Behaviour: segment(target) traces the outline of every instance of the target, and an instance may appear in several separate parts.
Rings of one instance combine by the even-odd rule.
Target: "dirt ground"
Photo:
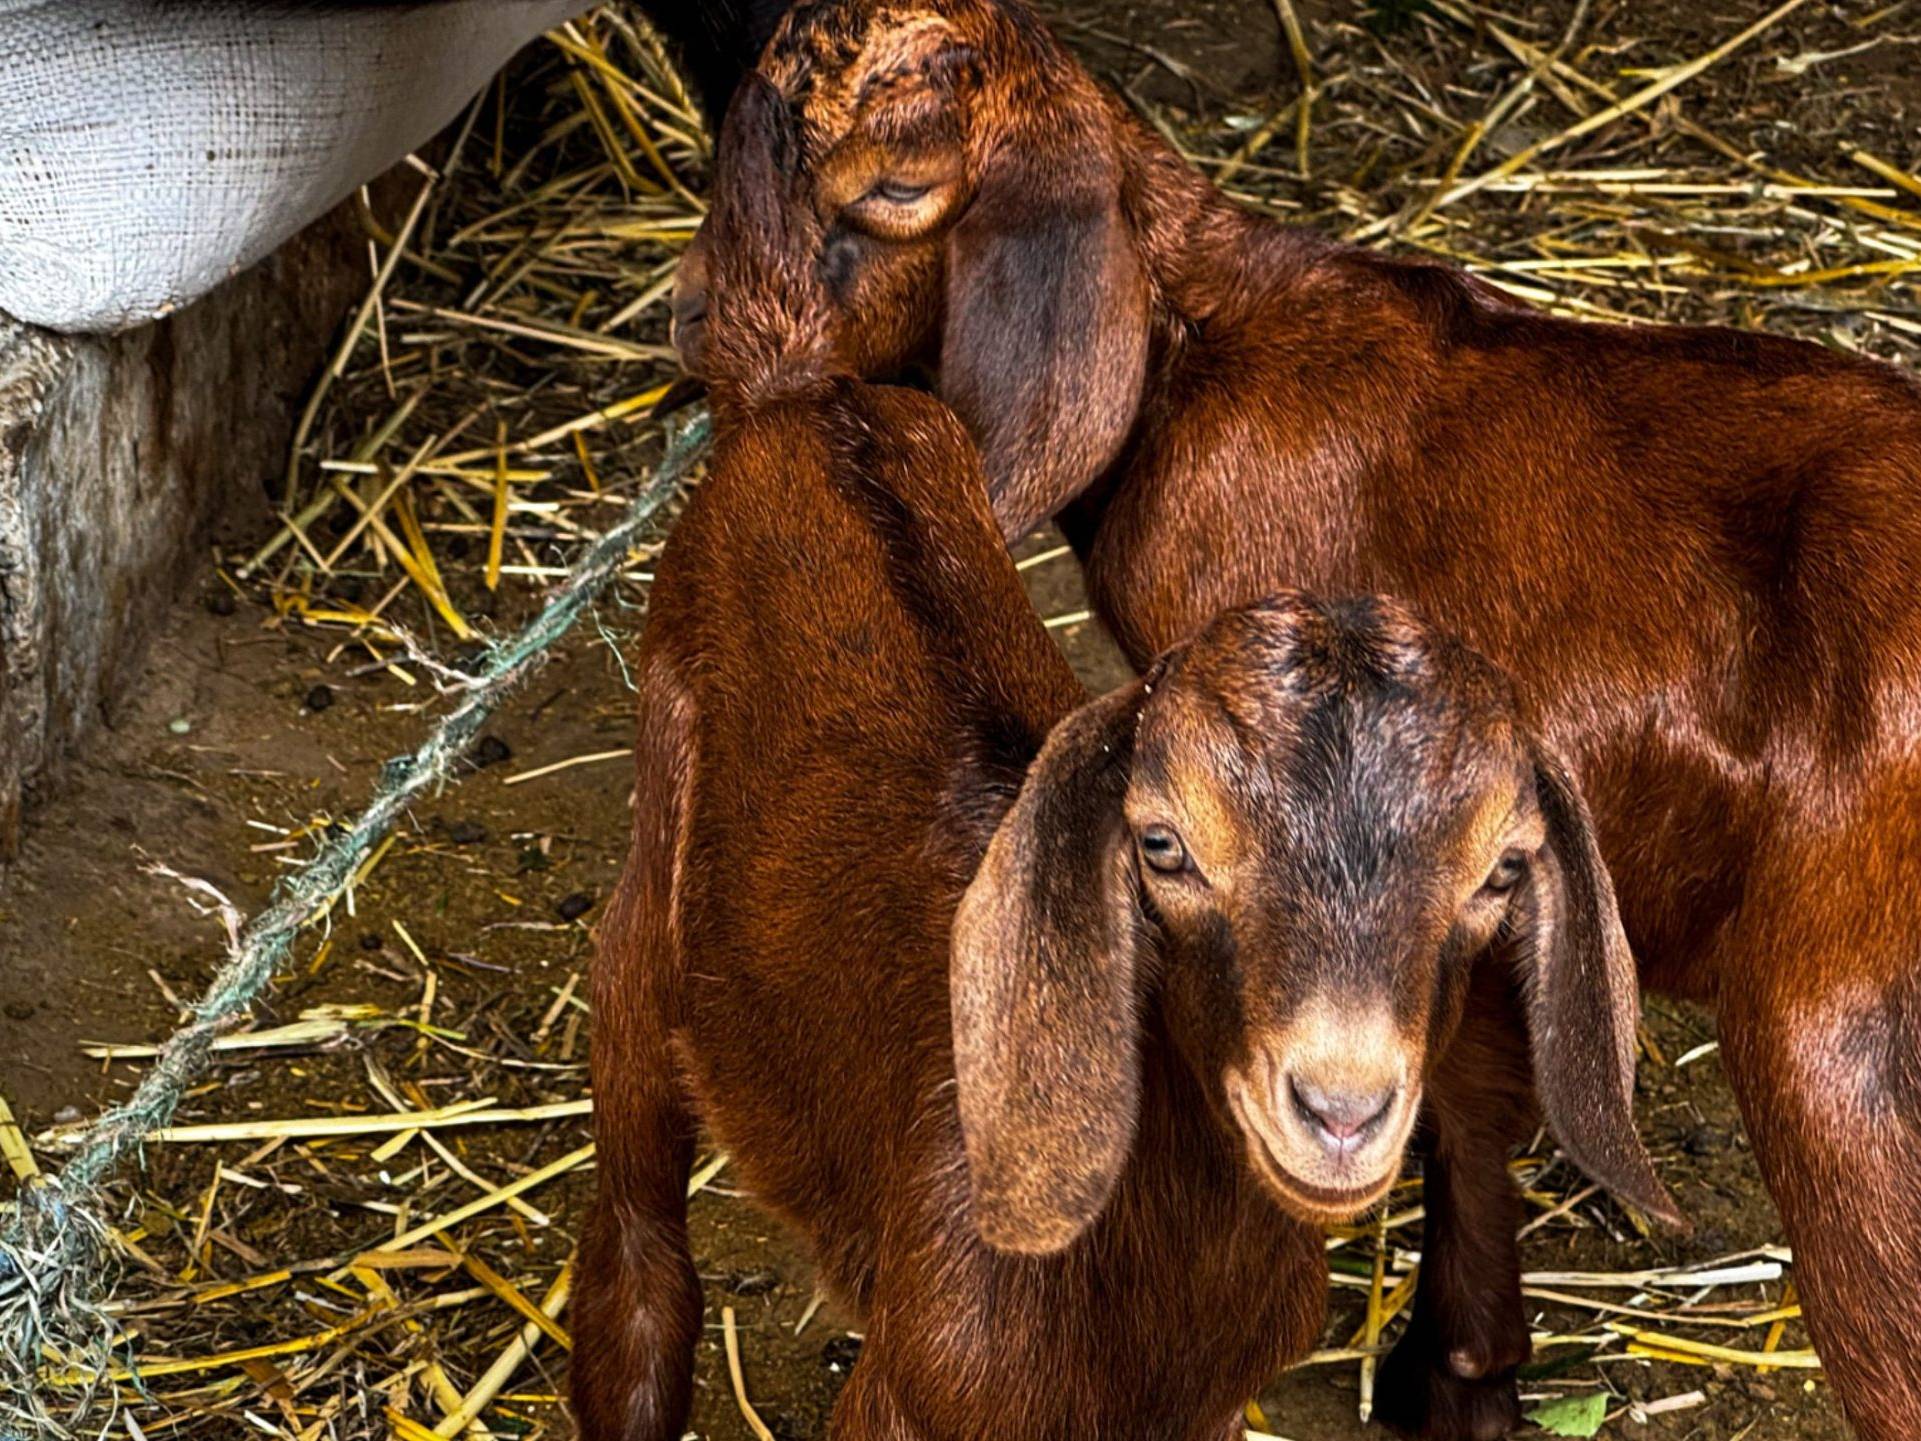
[[[211,572],[170,618],[136,688],[78,760],[68,784],[34,817],[22,862],[0,880],[0,1086],[30,1134],[122,1095],[136,1069],[87,1060],[81,1042],[161,1040],[219,959],[219,926],[193,910],[178,883],[143,871],[146,857],[207,879],[250,912],[303,847],[282,840],[289,827],[357,812],[382,762],[418,740],[438,706],[430,693],[332,660],[333,638],[283,624],[220,584]],[[328,938],[308,938],[260,1012],[261,1025],[289,1021],[312,1006],[369,1005],[383,1018],[418,1017],[465,1039],[459,1053],[400,1023],[358,1028],[320,1048],[220,1060],[187,1106],[190,1117],[273,1117],[366,1107],[368,1071],[403,1078],[421,1104],[487,1093],[515,1105],[582,1095],[586,1030],[573,996],[590,957],[589,931],[624,854],[628,775],[617,757],[510,784],[544,765],[627,747],[632,709],[615,649],[584,627],[494,722],[486,766],[415,812]],[[1643,1239],[1604,1201],[1529,1240],[1528,1270],[1619,1270],[1705,1260],[1781,1242],[1716,1055],[1674,1063],[1714,1040],[1711,1017],[1653,1000],[1648,1031],[1664,1061],[1644,1064],[1641,1118],[1665,1179],[1698,1228],[1689,1240]],[[729,1187],[725,1170],[694,1202],[695,1242],[709,1302],[693,1434],[722,1441],[752,1437],[733,1400],[719,1338],[722,1305],[737,1312],[748,1392],[782,1441],[818,1436],[859,1342],[830,1307],[799,1325],[815,1294],[806,1257]],[[1268,112],[1293,79],[1269,0],[1161,0],[1062,7],[1062,31],[1132,95],[1214,116]],[[1621,1413],[1603,1435],[1819,1441],[1846,1436],[1823,1382],[1799,1374],[1616,1358],[1598,1368],[1623,1405],[1704,1391],[1706,1403],[1637,1422]],[[327,1255],[390,1234],[411,1205],[403,1190],[328,1171],[323,1150],[255,1161],[259,1175],[303,1177],[317,1203],[276,1234],[249,1228],[246,1193],[228,1185],[195,1279],[246,1276],[263,1260]],[[1261,1399],[1275,1432],[1294,1441],[1348,1441],[1382,1434],[1357,1422],[1354,1366],[1306,1368],[1279,1379]],[[555,1224],[488,1223],[465,1238],[503,1271],[549,1276],[569,1247],[587,1187],[576,1173],[535,1196]],[[129,1211],[155,1237],[191,1221],[173,1202],[216,1184],[215,1164],[245,1170],[250,1144],[153,1148]],[[1635,19],[1647,62],[1691,53],[1760,12],[1754,5],[1606,5]],[[1913,48],[1864,55],[1851,79],[1885,144],[1912,146],[1921,75]],[[461,1139],[459,1153],[496,1180],[523,1172],[587,1139],[572,1120]],[[537,1354],[513,1401],[530,1434],[567,1435],[556,1372]],[[1090,622],[1054,632],[1090,684],[1105,687],[1125,673],[1115,650]],[[1027,571],[1038,611],[1049,618],[1077,613],[1082,603],[1072,563],[1061,558]],[[1358,1290],[1334,1292],[1326,1345],[1345,1346],[1361,1315]],[[286,1325],[313,1325],[314,1297],[288,1298]],[[610,608],[601,616],[614,638],[633,633],[634,617]],[[498,602],[502,630],[528,607],[518,592]],[[1548,1306],[1542,1324],[1561,1332],[1584,1324]],[[238,554],[263,537],[238,531],[220,540]],[[1555,1395],[1559,1375],[1531,1378],[1530,1394]],[[468,588],[462,602],[485,617],[486,599]],[[490,1337],[511,1334],[511,1316],[492,1319]],[[1811,28],[1809,48],[1833,42]]]
[[[424,723],[388,679],[344,683],[308,633],[261,630],[265,616],[246,605],[224,617],[193,603],[181,605],[128,708],[91,749],[72,787],[34,829],[25,859],[0,890],[0,938],[13,979],[0,1028],[5,1086],[29,1131],[118,1094],[134,1071],[86,1061],[80,1042],[161,1040],[177,1019],[170,999],[198,994],[218,953],[216,925],[193,912],[176,883],[140,872],[142,853],[210,880],[245,908],[260,903],[277,867],[257,826],[351,813],[380,762],[413,742]],[[426,969],[399,933],[417,942],[439,982],[434,1018],[477,1045],[484,1036],[533,1061],[523,1040],[590,956],[587,931],[623,857],[628,777],[622,760],[583,766],[510,787],[513,775],[628,744],[629,699],[611,650],[578,635],[491,727],[497,761],[414,814],[402,842],[364,886],[321,963],[311,943],[264,1007],[262,1025],[283,1022],[318,1004],[368,1003],[391,1015],[417,1006]],[[782,1441],[819,1436],[858,1343],[831,1310],[794,1329],[814,1296],[809,1263],[790,1240],[729,1188],[725,1170],[694,1203],[695,1246],[710,1309],[693,1431],[714,1441],[752,1441],[729,1390],[720,1338],[720,1307],[736,1308],[750,1393]],[[1646,1066],[1642,1121],[1669,1185],[1700,1228],[1688,1242],[1640,1242],[1608,1206],[1582,1208],[1604,1223],[1544,1234],[1525,1253],[1529,1270],[1642,1268],[1711,1258],[1779,1242],[1778,1221],[1758,1182],[1722,1072],[1711,1055],[1680,1070]],[[409,1033],[384,1031],[313,1053],[221,1062],[188,1108],[191,1116],[305,1115],[364,1089],[357,1074],[370,1063],[408,1074],[437,1102],[486,1088],[520,1103],[579,1094],[582,1038],[526,1084],[510,1068],[421,1063]],[[1844,1436],[1822,1386],[1795,1377],[1620,1362],[1606,1372],[1625,1402],[1707,1390],[1709,1405],[1618,1433],[1664,1437],[1822,1438]],[[1295,1441],[1344,1441],[1382,1434],[1357,1422],[1353,1366],[1308,1369],[1280,1379],[1262,1399],[1276,1432]],[[288,1233],[282,1258],[321,1254],[381,1235],[380,1196],[343,1186],[330,1212]],[[567,1243],[586,1193],[573,1179],[537,1198],[558,1225],[517,1239],[503,1225],[483,1239],[499,1269],[550,1264]],[[149,1198],[196,1196],[210,1184],[214,1147],[156,1147],[144,1189]],[[1061,626],[1063,649],[1092,686],[1115,684],[1125,664],[1092,624]],[[473,1154],[475,1164],[521,1170],[586,1138],[579,1126],[562,1135],[518,1134]],[[1039,613],[1055,618],[1081,609],[1077,575],[1065,558],[1028,571]],[[1707,1017],[1654,1003],[1651,1031],[1670,1062],[1713,1036]],[[1360,1291],[1336,1291],[1325,1344],[1344,1345],[1360,1320]],[[223,1255],[213,1274],[246,1274],[246,1258]],[[265,1250],[240,1216],[223,1228]],[[551,1402],[533,1414],[566,1430]],[[230,1167],[250,1146],[219,1147]]]

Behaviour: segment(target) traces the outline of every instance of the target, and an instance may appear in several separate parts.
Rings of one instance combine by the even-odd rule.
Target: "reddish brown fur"
[[[810,162],[853,142],[874,177],[887,177],[890,138],[906,133],[921,171],[948,132],[962,184],[907,234],[831,208],[823,258],[863,366],[938,359],[941,389],[982,443],[999,518],[1009,535],[1062,508],[1101,614],[1138,662],[1226,607],[1286,586],[1401,593],[1519,676],[1525,703],[1589,792],[1646,984],[1718,1004],[1726,1054],[1765,1175],[1786,1220],[1815,1337],[1855,1428],[1874,1441],[1921,1436],[1921,1315],[1897,1299],[1921,1285],[1921,1121],[1921,763],[1921,390],[1890,367],[1779,339],[1724,330],[1576,324],[1534,313],[1454,269],[1351,249],[1237,211],[1093,83],[1017,0],[815,0],[796,9],[762,66],[807,111]],[[1433,1371],[1432,1394],[1389,1414],[1408,1429],[1446,1436],[1483,1434],[1455,1413],[1506,1406],[1447,1373],[1451,1349],[1507,1349],[1520,1315],[1504,1206],[1463,1211],[1455,1250],[1510,1293],[1501,1316],[1415,1328],[1396,1368]],[[1476,1316],[1452,1268],[1429,1268],[1423,1316]]]
[[[1517,720],[1506,680],[1387,601],[1325,606],[1292,594],[1225,614],[1136,685],[1088,702],[1028,606],[992,514],[977,454],[954,416],[933,398],[840,375],[826,310],[792,248],[808,235],[779,179],[793,168],[780,102],[752,81],[730,120],[714,213],[715,310],[707,340],[719,438],[712,467],[663,556],[635,669],[641,695],[633,851],[600,937],[593,1054],[600,1185],[580,1264],[572,1396],[586,1441],[672,1441],[683,1433],[701,1305],[686,1240],[684,1191],[698,1116],[733,1157],[733,1175],[811,1241],[823,1278],[863,1320],[867,1345],[833,1417],[839,1441],[1040,1441],[1228,1441],[1245,1399],[1318,1334],[1326,1270],[1317,1203],[1300,1205],[1254,1157],[1246,1107],[1223,1082],[1316,996],[1391,1006],[1420,1084],[1445,1087],[1456,1027],[1518,1027],[1505,998],[1483,1018],[1469,991],[1476,969],[1524,981],[1548,1106],[1603,1177],[1654,1208],[1667,1206],[1631,1133],[1633,974],[1585,811],[1554,759]],[[1174,813],[1214,874],[1143,876],[1136,826]],[[1183,781],[1217,780],[1218,814],[1180,811]],[[1514,885],[1483,886],[1518,851]]]
[[[642,695],[633,852],[601,934],[593,1056],[602,1183],[582,1251],[573,1396],[584,1435],[594,1441],[673,1441],[683,1433],[701,1302],[686,1249],[684,1191],[696,1112],[730,1151],[739,1179],[813,1241],[823,1276],[866,1321],[867,1346],[835,1413],[834,1434],[863,1441],[1003,1436],[1006,1416],[1022,1415],[1032,1436],[1102,1435],[1223,1441],[1246,1393],[1316,1335],[1325,1273],[1316,1232],[1275,1208],[1220,1134],[1176,1123],[1193,1083],[1147,1057],[1138,1156],[1100,1227],[1066,1259],[1003,1259],[972,1233],[946,1005],[952,911],[1041,737],[1084,696],[1030,611],[993,522],[974,449],[946,409],[927,397],[830,378],[789,353],[716,395],[721,437],[713,466],[663,559],[636,668]],[[1114,1348],[1149,1359],[1124,1396],[1097,1382]],[[1234,1319],[1205,1327],[1207,1354],[1183,1349],[1202,1316]],[[791,293],[753,316],[773,332]]]

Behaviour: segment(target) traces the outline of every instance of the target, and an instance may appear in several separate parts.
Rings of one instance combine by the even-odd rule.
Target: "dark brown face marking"
[[[1510,717],[1511,699],[1499,674],[1444,640],[1434,639],[1406,608],[1379,599],[1331,603],[1285,598],[1227,614],[1168,660],[1141,714],[1134,788],[1138,809],[1172,805],[1198,833],[1189,842],[1219,890],[1268,915],[1237,920],[1287,947],[1314,951],[1313,968],[1322,985],[1370,987],[1397,947],[1387,940],[1422,930],[1421,914],[1438,902],[1450,910],[1464,881],[1480,882],[1507,827],[1526,804],[1525,764]]]
[[[1526,826],[1527,771],[1503,678],[1391,600],[1328,601],[1288,595],[1225,614],[1149,673],[1125,811],[1138,844],[1165,831],[1177,835],[1186,867],[1172,875],[1143,851],[1142,896],[1163,937],[1166,1005],[1198,1070],[1222,1077],[1227,1115],[1248,1134],[1256,1166],[1296,1210],[1326,1217],[1360,1208],[1392,1180],[1417,1109],[1436,1018],[1457,1013],[1448,996],[1505,912],[1505,901],[1474,898],[1505,844]]]

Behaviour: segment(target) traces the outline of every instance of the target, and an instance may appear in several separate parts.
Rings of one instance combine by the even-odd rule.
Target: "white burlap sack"
[[[272,249],[445,126],[520,46],[589,5],[592,0],[440,0],[359,8],[313,0],[0,0],[0,311],[55,330],[98,332],[126,328],[188,302]]]

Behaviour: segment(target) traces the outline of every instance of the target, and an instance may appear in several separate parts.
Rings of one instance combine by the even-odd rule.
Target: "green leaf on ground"
[[[1594,1437],[1599,1431],[1608,1413],[1608,1395],[1602,1391],[1561,1398],[1537,1405],[1527,1412],[1527,1418],[1550,1435],[1564,1437]]]

